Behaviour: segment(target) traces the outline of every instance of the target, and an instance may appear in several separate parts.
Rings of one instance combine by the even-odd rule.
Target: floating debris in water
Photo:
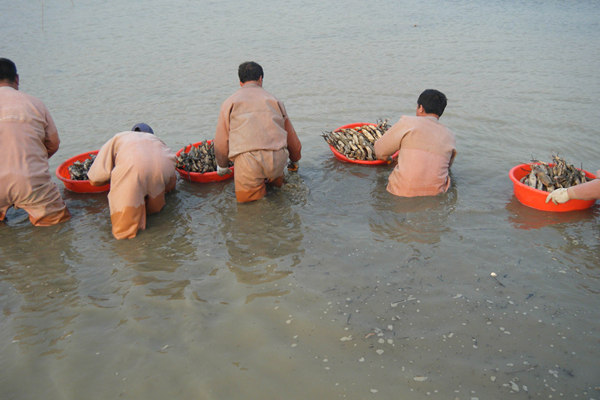
[[[87,173],[91,167],[96,157],[96,154],[90,154],[88,159],[81,161],[76,161],[70,166],[68,168],[70,175],[70,179],[75,180],[89,180]]]
[[[378,121],[376,125],[367,124],[351,128],[340,129],[335,131],[324,132],[322,136],[328,144],[332,146],[340,153],[350,159],[356,160],[371,161],[377,160],[374,149],[375,141],[381,137],[389,128],[388,119],[382,121]]]

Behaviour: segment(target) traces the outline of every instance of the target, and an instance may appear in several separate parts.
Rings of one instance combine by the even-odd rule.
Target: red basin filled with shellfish
[[[196,172],[186,171],[180,168],[176,168],[177,171],[182,179],[193,182],[204,183],[216,182],[231,179],[234,174],[234,167],[229,167],[233,173],[221,176],[215,171],[202,173]],[[178,158],[182,152],[189,152],[192,146],[197,147],[203,144],[205,142],[201,141],[187,146],[179,150],[176,154]],[[212,143],[212,140],[206,140],[207,144]]]
[[[347,157],[343,154],[336,150],[334,146],[330,145],[329,147],[335,157],[340,161],[358,164],[365,165],[381,165],[390,164],[392,161],[380,160],[360,160],[352,159]],[[351,129],[365,125],[378,126],[374,123],[368,123],[360,122],[358,123],[353,123],[341,126],[333,131],[339,131],[343,129]],[[394,160],[398,155],[398,151],[391,156]]]
[[[62,181],[66,189],[73,192],[80,193],[94,193],[105,192],[110,189],[110,184],[99,186],[92,186],[89,180],[76,180],[72,179],[68,168],[77,161],[84,161],[92,155],[97,155],[99,150],[95,150],[80,154],[71,158],[60,164],[55,173],[58,179]]]
[[[564,212],[587,209],[591,207],[595,204],[595,200],[578,200],[574,199],[562,204],[555,205],[552,201],[545,203],[549,192],[537,189],[520,182],[520,180],[531,172],[531,164],[521,164],[512,168],[509,172],[509,176],[513,184],[514,196],[524,205],[538,210],[556,212]],[[583,171],[588,179],[595,179],[596,176],[584,170]],[[547,164],[551,166],[554,164]]]

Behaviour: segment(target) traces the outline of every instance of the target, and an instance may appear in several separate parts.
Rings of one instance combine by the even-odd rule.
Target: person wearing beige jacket
[[[108,197],[113,236],[117,239],[134,238],[138,231],[146,228],[146,215],[158,212],[166,205],[165,194],[175,188],[176,182],[176,157],[174,152],[170,150],[164,142],[155,136],[151,127],[144,123],[134,125],[133,130],[118,133],[102,146],[88,173],[90,183],[95,186],[100,186],[110,182],[110,189]]]
[[[240,203],[258,200],[266,195],[266,185],[280,186],[283,184],[285,167],[289,157],[288,170],[296,171],[301,155],[301,143],[282,102],[263,88],[263,68],[253,61],[242,63],[237,70],[241,87],[222,104],[218,118],[214,141],[217,171],[220,175],[232,172],[227,166],[230,159],[234,164],[234,179],[236,199]]]
[[[397,196],[409,197],[422,196],[433,196],[447,191],[451,183],[449,171],[456,155],[456,142],[455,135],[446,127],[438,121],[444,110],[447,103],[446,95],[434,89],[427,89],[419,97],[417,103],[416,116],[403,116],[380,138],[375,143],[375,152],[378,159],[387,160],[397,151],[399,151],[397,164],[390,175],[388,180],[387,191]]]
[[[42,101],[19,90],[19,78],[15,63],[5,58],[0,58],[0,146],[2,153],[0,160],[0,221],[4,220],[9,207],[21,208],[28,213],[30,222],[36,226],[45,226],[54,225],[69,219],[70,214],[57,186],[51,181],[48,159],[58,151],[60,142],[56,126],[47,108]]]

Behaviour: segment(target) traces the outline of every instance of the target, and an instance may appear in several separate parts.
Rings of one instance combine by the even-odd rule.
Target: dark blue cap
[[[137,131],[149,133],[154,134],[153,130],[152,129],[148,124],[144,123],[136,123],[131,130],[133,131]]]

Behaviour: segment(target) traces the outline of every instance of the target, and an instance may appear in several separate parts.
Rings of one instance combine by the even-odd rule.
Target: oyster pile
[[[182,151],[178,157],[177,156],[176,168],[184,170],[188,172],[204,173],[209,172],[213,172],[217,170],[216,161],[214,151],[214,146],[212,142],[204,141],[203,143],[197,146],[191,145],[188,152]],[[233,165],[230,161],[228,167]]]
[[[91,154],[87,160],[81,161],[76,161],[70,166],[68,168],[70,175],[70,179],[75,180],[89,180],[87,173],[92,165],[96,157],[96,154]]]
[[[381,137],[390,127],[387,120],[382,121],[378,121],[376,125],[365,124],[357,127],[337,130],[323,133],[322,135],[326,142],[333,147],[340,153],[350,159],[356,160],[373,161],[377,160],[374,149],[374,142]]]
[[[567,188],[587,181],[588,180],[583,170],[575,168],[572,164],[568,164],[565,160],[553,154],[552,159],[553,163],[547,163],[536,160],[532,160],[531,168],[531,172],[519,180],[525,184],[536,189],[550,192],[559,188]]]

